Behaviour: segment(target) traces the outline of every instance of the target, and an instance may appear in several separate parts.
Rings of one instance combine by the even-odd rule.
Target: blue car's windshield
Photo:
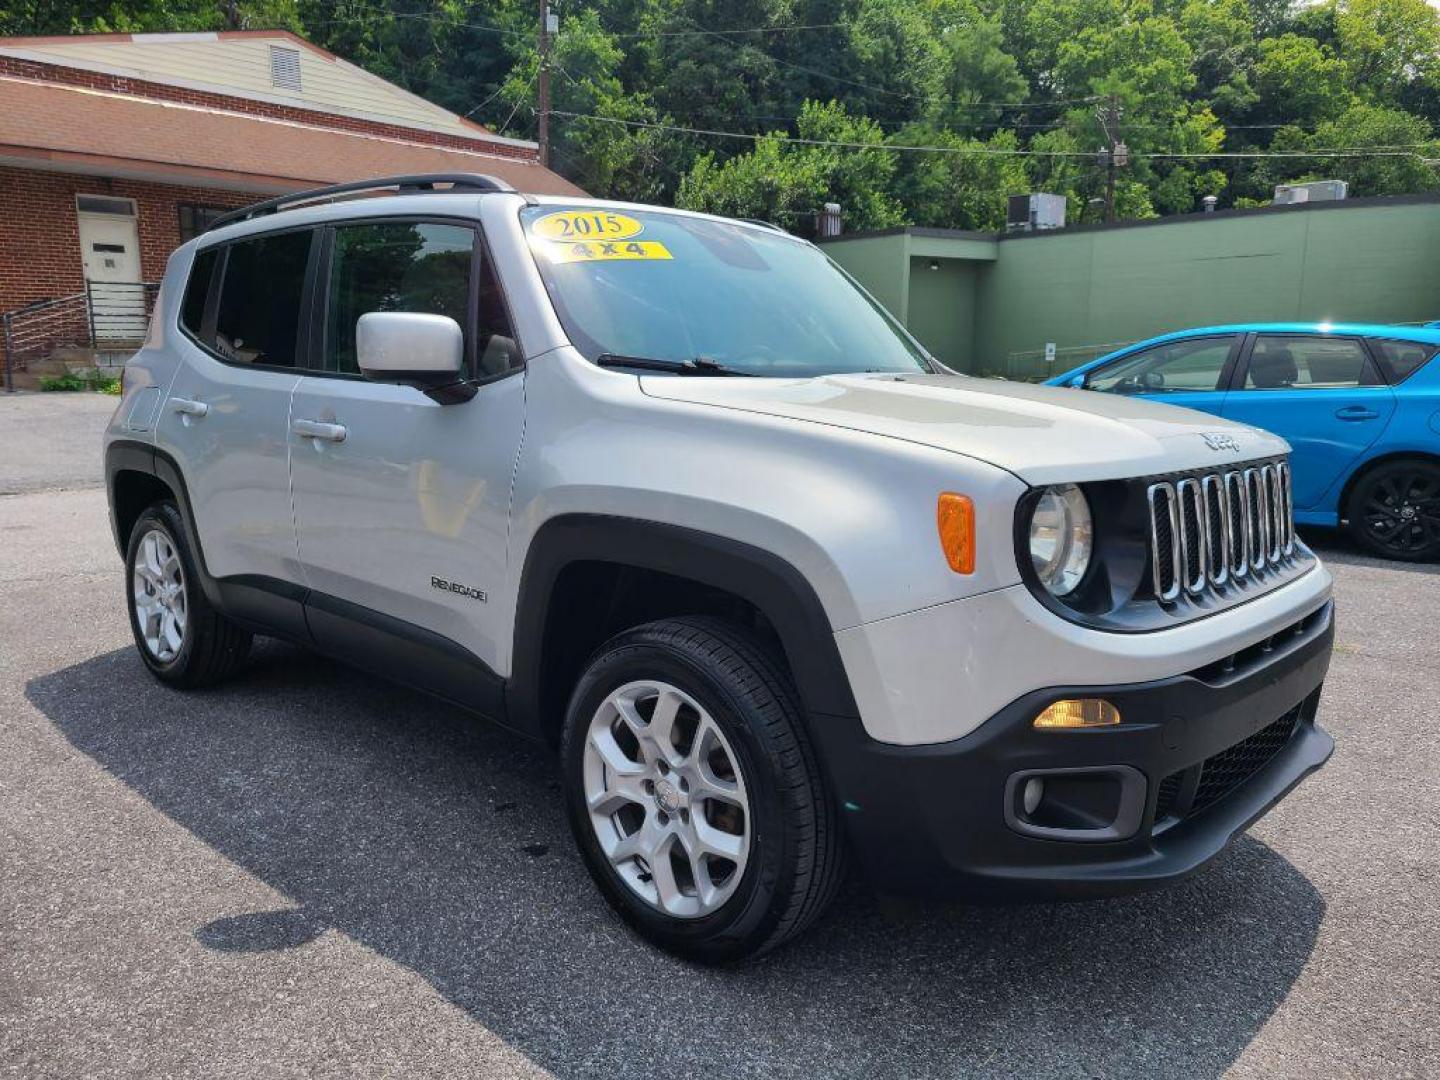
[[[689,364],[697,360],[743,374],[795,377],[862,371],[915,372],[932,370],[922,350],[820,251],[783,233],[672,213],[598,208],[529,207],[522,212],[522,222],[550,298],[571,341],[590,359],[628,357]]]

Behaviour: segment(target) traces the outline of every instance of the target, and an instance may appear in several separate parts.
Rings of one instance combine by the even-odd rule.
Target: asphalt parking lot
[[[0,395],[0,1019],[0,1076],[904,1076],[1437,1076],[1440,1066],[1440,740],[1431,726],[1440,690],[1440,568],[1377,563],[1326,533],[1309,537],[1336,574],[1338,645],[1319,718],[1338,741],[1335,757],[1203,874],[1168,891],[1101,903],[1003,908],[898,904],[852,882],[817,929],[781,953],[734,971],[696,969],[651,950],[624,930],[592,889],[567,834],[548,757],[445,706],[284,645],[265,644],[243,677],[217,690],[183,695],[155,684],[132,651],[100,480],[98,439],[113,398]]]

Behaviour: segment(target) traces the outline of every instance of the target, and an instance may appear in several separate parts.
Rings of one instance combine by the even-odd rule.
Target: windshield
[[[522,222],[553,305],[571,341],[588,359],[626,357],[689,364],[697,360],[734,372],[775,377],[803,377],[846,372],[912,372],[933,370],[923,352],[819,250],[779,232],[662,212],[587,208],[565,209],[546,206],[523,209]]]

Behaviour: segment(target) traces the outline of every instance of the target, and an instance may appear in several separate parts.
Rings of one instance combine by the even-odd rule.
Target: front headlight
[[[1059,597],[1069,594],[1079,585],[1089,565],[1093,549],[1093,523],[1088,503],[1080,488],[1071,483],[1044,488],[1031,516],[1029,530],[1029,550],[1035,572],[1043,586],[1053,595]]]

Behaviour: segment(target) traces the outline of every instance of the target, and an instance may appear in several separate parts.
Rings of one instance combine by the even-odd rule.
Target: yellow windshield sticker
[[[657,241],[600,241],[590,242],[552,244],[546,246],[546,252],[551,262],[558,264],[589,261],[620,260],[672,260],[672,255],[664,245]]]
[[[532,226],[534,234],[544,239],[555,241],[626,240],[638,235],[645,229],[642,222],[630,216],[605,210],[569,210],[547,214],[537,219]]]

